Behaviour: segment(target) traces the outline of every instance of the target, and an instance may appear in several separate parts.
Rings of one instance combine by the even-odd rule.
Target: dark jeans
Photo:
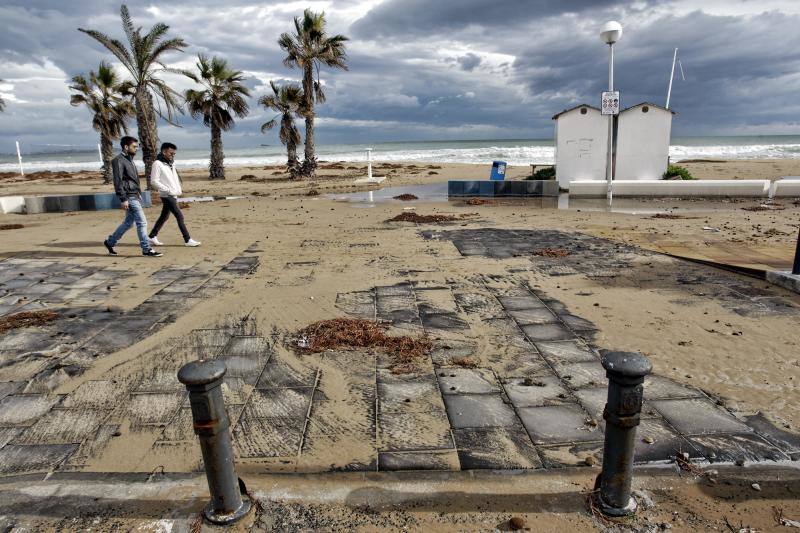
[[[175,197],[163,195],[160,197],[162,204],[162,211],[152,230],[149,235],[152,238],[156,237],[171,213],[174,215],[185,243],[190,240],[190,235],[184,223],[184,218],[178,204],[178,199]]]

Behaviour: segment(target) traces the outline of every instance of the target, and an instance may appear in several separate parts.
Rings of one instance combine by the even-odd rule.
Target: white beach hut
[[[563,111],[552,117],[555,122],[555,149],[556,177],[560,188],[567,189],[571,181],[599,181],[605,179],[608,130],[607,118],[603,116],[598,108],[587,104],[583,104]]]
[[[668,109],[648,102],[644,102],[625,109],[618,115],[614,179],[622,181],[629,180],[660,180],[667,168],[668,163],[672,117],[675,113]]]

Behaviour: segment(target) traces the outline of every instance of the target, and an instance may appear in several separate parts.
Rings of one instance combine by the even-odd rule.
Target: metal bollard
[[[611,516],[623,516],[635,513],[637,506],[636,502],[631,496],[631,482],[634,459],[636,428],[639,424],[643,398],[643,379],[653,369],[650,361],[641,354],[632,352],[609,352],[603,352],[602,363],[609,379],[608,397],[603,416],[606,423],[602,470],[598,478],[599,492],[595,497],[601,512]]]
[[[179,371],[178,380],[185,385],[189,393],[195,432],[199,437],[211,499],[210,503],[204,508],[204,516],[210,522],[216,524],[230,524],[237,521],[248,513],[251,507],[251,503],[248,498],[242,498],[235,469],[231,437],[229,431],[229,422],[224,404],[221,386],[226,370],[225,364],[219,360],[197,360],[184,365]]]
[[[792,273],[794,275],[800,275],[800,231],[798,231],[798,235],[795,253],[793,266]]]

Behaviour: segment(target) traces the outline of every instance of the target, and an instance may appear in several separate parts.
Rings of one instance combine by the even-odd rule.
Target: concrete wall
[[[672,116],[671,111],[645,104],[641,104],[622,111],[618,119],[618,127],[616,157],[615,180],[660,180],[667,168],[669,151]]]
[[[25,198],[21,196],[9,196],[5,197],[0,197],[0,214],[17,213],[24,213],[25,203]]]
[[[764,198],[768,197],[770,184],[769,180],[700,180],[692,181],[670,180],[649,181],[633,180],[621,181],[615,180],[613,184],[613,197],[749,197]],[[573,181],[570,185],[570,197],[606,197],[606,182],[590,181],[577,182]]]
[[[800,177],[793,176],[791,177],[785,177],[777,181],[772,183],[772,197],[800,197]]]
[[[578,180],[604,180],[606,173],[606,164],[608,137],[608,123],[607,118],[602,116],[599,110],[588,107],[580,107],[559,115],[556,119],[555,135],[556,175],[560,188],[568,188],[571,181]],[[585,109],[585,114],[580,113]]]

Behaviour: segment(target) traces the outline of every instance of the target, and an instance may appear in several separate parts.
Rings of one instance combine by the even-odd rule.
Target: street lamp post
[[[609,21],[604,25],[600,35],[602,41],[609,45],[608,92],[614,91],[613,67],[614,59],[614,43],[618,41],[622,34],[622,27],[617,21]],[[614,116],[612,113],[608,118],[607,170],[606,171],[607,187],[607,197],[609,204],[612,200],[613,158],[613,132]]]

